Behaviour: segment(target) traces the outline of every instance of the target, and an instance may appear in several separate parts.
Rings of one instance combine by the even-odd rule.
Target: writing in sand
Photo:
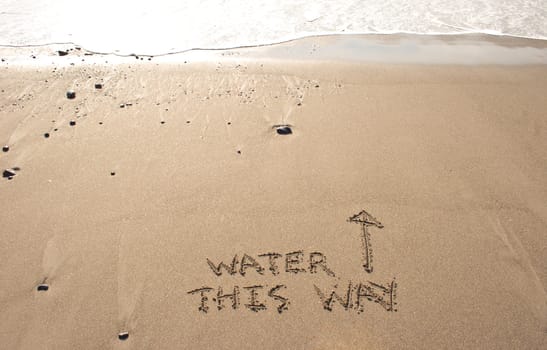
[[[323,274],[328,277],[337,277],[332,269],[328,266],[325,254],[316,251],[308,253],[300,250],[284,254],[269,252],[252,256],[248,254],[236,255],[227,263],[223,261],[216,262],[208,258],[206,260],[208,268],[216,277],[240,275],[246,279],[251,275],[268,275],[278,277],[283,274]],[[250,283],[245,285],[217,286],[204,286],[188,291],[187,294],[197,296],[198,305],[197,309],[203,313],[207,313],[211,310],[221,311],[228,306],[235,310],[249,310],[253,312],[275,309],[280,314],[288,310],[291,303],[289,290],[286,284],[276,283],[269,285]],[[376,303],[389,312],[397,311],[395,302],[397,285],[395,279],[384,285],[368,281],[362,282],[350,281],[338,290],[338,283],[333,288],[327,289],[321,288],[314,284],[310,290],[316,292],[318,303],[325,310],[330,312],[334,310],[337,303],[340,309],[348,311],[353,310],[359,313],[363,312],[367,301]]]

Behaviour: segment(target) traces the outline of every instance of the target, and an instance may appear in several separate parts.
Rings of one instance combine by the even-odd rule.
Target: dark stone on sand
[[[73,99],[77,96],[76,95],[75,91],[71,90],[68,90],[66,93],[67,98],[69,99]]]
[[[68,55],[68,51],[59,50],[58,53],[59,56],[64,56]]]
[[[164,124],[165,124],[165,121],[162,121],[159,123]]]
[[[129,333],[127,332],[120,332],[118,335],[118,339],[124,341],[128,339],[129,335]]]
[[[75,126],[76,125],[76,121],[75,120],[71,120],[69,123],[70,126]]]
[[[8,145],[4,145],[6,146],[3,146],[2,151],[4,152],[8,152],[10,148]]]
[[[95,86],[95,89],[102,89],[103,85],[99,83],[97,83],[93,86]]]
[[[50,136],[50,134],[48,133],[44,133],[44,137],[47,138],[51,137]]]
[[[122,103],[121,105],[120,103],[120,108],[125,108],[126,105]]]
[[[241,154],[241,150],[237,150],[237,153],[240,154]]]
[[[117,173],[112,171],[110,174],[111,176],[115,176],[116,174]]]
[[[37,285],[37,290],[40,291],[48,291],[49,289],[49,285],[44,283]]]
[[[7,178],[10,179],[15,176],[16,176],[16,173],[14,169],[5,169],[3,172],[3,178]]]
[[[276,130],[279,135],[287,135],[292,134],[292,129],[288,126],[279,126],[281,127],[277,127]]]

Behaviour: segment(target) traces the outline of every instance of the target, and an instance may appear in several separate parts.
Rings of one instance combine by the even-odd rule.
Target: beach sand
[[[547,343],[547,65],[382,64],[377,62],[302,60],[239,60],[158,64],[154,61],[137,63],[22,66],[3,64],[0,82],[0,143],[10,148],[0,154],[1,170],[10,169],[16,176],[0,178],[0,343],[4,349],[46,348],[51,349],[365,349],[435,348],[484,349],[540,349]],[[290,127],[292,134],[278,134],[278,125]],[[70,88],[77,94],[73,100],[65,96]],[[48,291],[36,289],[43,283]]]

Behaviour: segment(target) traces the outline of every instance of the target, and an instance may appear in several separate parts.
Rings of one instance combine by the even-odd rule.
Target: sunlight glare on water
[[[166,0],[96,0],[92,1],[72,0],[0,0],[0,45],[15,45],[42,44],[57,42],[73,42],[91,50],[102,52],[157,54],[199,48],[222,48],[272,43],[315,34],[368,33],[389,33],[452,34],[471,32],[508,35],[547,39],[547,3],[542,0],[430,0],[343,0],[337,1],[315,0],[284,0],[274,1],[254,0],[188,0],[184,1]]]

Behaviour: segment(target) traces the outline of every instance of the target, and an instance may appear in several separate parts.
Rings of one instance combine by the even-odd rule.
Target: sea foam
[[[335,1],[317,0],[283,0],[273,1],[253,0],[188,0],[184,1],[168,0],[95,0],[91,1],[69,0],[0,0],[0,45],[38,45],[63,42],[75,43],[95,52],[126,54],[136,53],[154,55],[196,49],[216,49],[269,44],[312,35],[323,34],[403,33],[438,34],[482,33],[542,39],[547,40],[547,3],[542,0],[342,0]]]

